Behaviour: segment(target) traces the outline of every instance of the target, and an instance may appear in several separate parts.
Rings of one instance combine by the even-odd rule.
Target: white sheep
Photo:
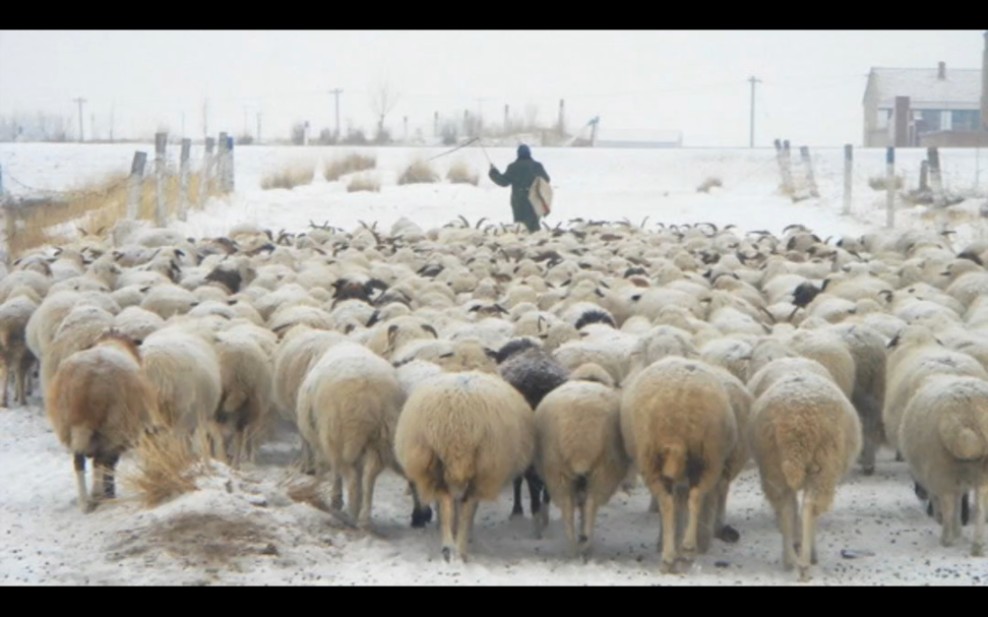
[[[715,490],[722,477],[727,461],[738,444],[737,421],[721,376],[702,361],[670,356],[649,365],[633,376],[624,391],[621,403],[621,429],[626,448],[638,468],[645,483],[658,502],[662,520],[661,536],[662,572],[672,572],[678,558],[690,562],[699,548],[701,513],[708,494]],[[680,548],[677,530],[677,514],[684,511],[688,517]]]
[[[31,371],[37,360],[26,344],[26,332],[27,324],[32,314],[40,305],[32,291],[25,291],[23,295],[12,295],[0,305],[0,361],[2,361],[2,377],[0,385],[3,389],[2,406],[8,407],[8,384],[12,377],[15,383],[15,401],[23,405],[27,403],[28,381]]]
[[[928,378],[913,396],[903,412],[899,434],[899,442],[902,454],[908,464],[915,479],[929,492],[942,524],[941,544],[950,547],[961,535],[961,498],[968,490],[975,490],[974,511],[975,526],[972,556],[982,556],[984,552],[985,509],[988,505],[988,381],[974,377],[942,375]]]
[[[592,377],[595,371],[610,379],[606,370],[596,365],[585,365],[574,370],[568,381],[546,395],[535,409],[536,446],[535,467],[561,511],[567,537],[575,553],[587,555],[591,545],[597,509],[606,504],[627,474],[631,462],[624,448],[620,427],[620,397],[613,387],[596,382],[583,380],[584,375]],[[537,517],[539,536],[548,519],[548,503]],[[577,534],[574,520],[576,510],[580,513],[580,526]]]
[[[329,348],[311,368],[300,386],[297,401],[297,416],[300,433],[334,477],[334,505],[338,506],[340,501],[338,477],[346,480],[349,514],[360,528],[369,528],[374,485],[379,473],[386,468],[395,466],[393,443],[395,427],[406,397],[394,369],[387,361],[361,345],[349,342],[342,342]]]
[[[533,459],[535,435],[533,413],[521,394],[499,377],[477,372],[443,373],[425,380],[409,395],[399,418],[395,435],[395,452],[401,466],[423,501],[438,501],[442,532],[442,554],[448,561],[455,550],[464,560],[479,500],[494,501],[504,486],[527,468]]]
[[[830,509],[839,482],[849,470],[861,450],[861,423],[853,406],[832,378],[808,370],[778,370],[775,380],[767,379],[764,390],[755,397],[747,434],[748,443],[759,470],[763,490],[775,513],[782,536],[782,560],[786,570],[798,565],[800,580],[808,581],[810,564],[816,562],[816,526],[818,517]],[[762,381],[762,372],[772,372],[774,361],[754,375],[752,382]],[[795,553],[796,538],[801,538],[799,557]],[[798,506],[798,496],[802,491],[802,506]]]
[[[222,388],[221,400],[212,417],[221,440],[215,445],[220,447],[220,460],[231,459],[235,467],[244,459],[251,460],[258,442],[267,430],[272,396],[272,368],[268,355],[248,332],[229,330],[217,334],[214,345],[220,364]],[[232,449],[232,458],[227,454]]]

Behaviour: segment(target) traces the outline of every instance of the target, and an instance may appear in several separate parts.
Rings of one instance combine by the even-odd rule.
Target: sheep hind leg
[[[800,582],[807,582],[811,579],[810,572],[811,563],[816,563],[815,545],[816,522],[817,518],[811,490],[804,490],[801,517],[801,539],[800,552],[798,561],[799,577]]]
[[[455,539],[456,505],[453,495],[447,491],[439,496],[438,503],[442,543],[441,553],[445,561],[449,562],[455,549]]]
[[[511,514],[512,518],[519,516],[523,516],[522,497],[522,485],[524,478],[523,476],[517,476],[513,482],[513,506]]]
[[[78,501],[81,511],[85,513],[92,512],[95,508],[95,504],[90,498],[86,487],[85,472],[86,463],[84,454],[74,454],[73,458],[77,489]]]
[[[795,532],[797,525],[797,505],[795,492],[787,491],[788,494],[779,495],[773,502],[776,512],[777,520],[782,537],[782,560],[784,570],[792,570],[797,560],[795,549]]]
[[[346,498],[347,502],[348,513],[352,520],[356,521],[360,513],[360,509],[362,497],[361,484],[361,466],[349,465],[341,465],[341,474],[345,480],[346,484],[347,494]]]
[[[578,549],[585,562],[589,559],[592,543],[593,534],[598,506],[597,501],[592,492],[587,494],[581,508],[581,533],[578,539]]]
[[[971,554],[975,557],[979,557],[984,556],[984,537],[986,521],[986,510],[988,510],[988,483],[984,483],[975,489],[974,496],[974,536]]]
[[[946,493],[936,496],[935,501],[941,514],[941,523],[942,527],[941,540],[941,545],[947,547],[952,546],[960,534],[960,513],[958,505],[959,500],[957,495],[953,493]]]
[[[544,483],[533,467],[529,467],[525,473],[525,479],[528,486],[530,498],[530,510],[533,518],[540,512],[542,505],[542,496]]]
[[[692,563],[696,556],[698,548],[699,531],[705,495],[709,490],[703,483],[690,488],[687,497],[687,521],[681,551],[681,560],[687,563]]]
[[[460,558],[465,562],[467,559],[467,549],[475,517],[479,503],[476,498],[471,497],[464,500],[459,506],[456,534],[457,548]]]
[[[374,455],[364,457],[361,481],[362,482],[360,511],[357,520],[358,527],[362,529],[369,529],[371,521],[371,513],[373,498],[373,494],[376,480],[381,471],[383,466],[378,456]]]
[[[652,484],[651,489],[659,505],[661,524],[659,539],[661,550],[661,556],[660,573],[674,573],[676,558],[676,520],[677,516],[675,495],[671,490],[666,490],[661,480]]]

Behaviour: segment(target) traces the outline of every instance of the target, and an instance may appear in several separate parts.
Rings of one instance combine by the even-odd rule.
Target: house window
[[[892,109],[884,109],[880,108],[877,112],[877,118],[876,129],[883,130],[889,128],[890,120],[892,116]]]
[[[920,110],[916,119],[916,125],[917,133],[923,133],[937,131],[941,130],[941,123],[940,125],[941,114],[939,110]]]
[[[951,113],[951,122],[952,130],[957,131],[975,131],[979,129],[980,113],[978,110],[953,110]]]

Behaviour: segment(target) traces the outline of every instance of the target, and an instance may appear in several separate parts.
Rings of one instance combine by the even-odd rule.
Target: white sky
[[[501,123],[506,103],[519,119],[535,113],[542,125],[556,121],[560,99],[564,99],[566,124],[572,130],[599,114],[603,128],[682,131],[684,146],[748,146],[750,125],[751,75],[761,79],[755,90],[755,145],[768,146],[775,137],[818,146],[862,143],[862,95],[870,67],[934,67],[941,60],[950,68],[981,68],[984,30],[854,31],[713,31],[569,30],[559,31],[427,30],[349,31],[0,31],[0,115],[41,110],[65,117],[75,136],[78,124],[77,96],[87,99],[83,110],[84,134],[106,138],[112,117],[115,137],[145,137],[162,127],[177,135],[185,136],[200,137],[203,132],[203,102],[207,101],[208,132],[256,133],[257,113],[261,113],[263,139],[288,137],[292,123],[308,119],[314,132],[335,127],[334,88],[340,88],[340,130],[352,125],[370,133],[374,125],[372,95],[386,88],[398,98],[385,124],[395,136],[402,136],[402,118],[408,116],[409,130],[431,132],[433,114],[461,119],[465,110],[482,114],[487,123]]]

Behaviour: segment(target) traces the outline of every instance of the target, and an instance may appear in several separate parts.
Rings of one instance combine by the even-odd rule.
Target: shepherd
[[[539,231],[539,219],[549,213],[551,198],[550,178],[542,164],[532,159],[529,145],[522,144],[518,146],[516,160],[510,163],[503,174],[492,163],[489,172],[490,179],[498,185],[504,187],[511,186],[511,203],[514,222],[523,222],[530,232]]]

